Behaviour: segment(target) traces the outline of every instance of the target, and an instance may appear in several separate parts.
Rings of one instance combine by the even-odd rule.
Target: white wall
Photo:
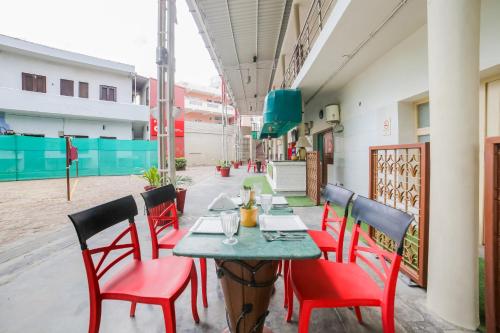
[[[0,87],[7,87],[22,90],[22,83],[21,72],[43,75],[47,77],[47,94],[60,96],[60,79],[74,80],[74,94],[78,99],[78,81],[89,82],[89,100],[99,100],[99,85],[105,85],[117,87],[117,103],[131,103],[132,97],[132,80],[127,73],[121,74],[72,65],[68,65],[60,62],[53,62],[10,52],[2,51],[0,54]]]
[[[13,114],[6,113],[5,120],[17,133],[38,134],[42,134],[48,137],[59,137],[59,132],[63,132],[67,135],[85,135],[91,138],[99,138],[100,136],[115,137],[121,140],[132,140],[132,123],[128,122],[98,121],[93,120],[73,119],[46,117],[37,117]]]
[[[306,106],[305,121],[313,120],[314,124],[311,133],[317,133],[327,129],[332,126],[319,119],[318,113],[326,104],[339,103],[341,108],[341,116],[344,132],[340,134],[335,134],[335,144],[334,165],[329,169],[328,181],[342,183],[357,193],[367,195],[368,189],[368,147],[375,145],[397,144],[400,138],[399,123],[399,108],[398,101],[409,99],[427,90],[427,49],[426,26],[424,26],[390,51],[337,92],[322,92]],[[390,133],[385,133],[383,129],[384,120],[390,120],[391,126]]]
[[[188,161],[188,165],[216,165],[217,162],[222,159],[222,127],[220,124],[216,124],[196,122],[185,122],[185,135],[184,139],[185,149],[185,156]],[[229,151],[228,156],[230,160],[235,160],[235,140],[234,131],[232,126],[228,126],[227,145]]]
[[[329,168],[328,181],[339,182],[361,195],[368,195],[368,146],[416,142],[416,117],[414,107],[414,102],[427,96],[428,89],[427,38],[427,26],[424,25],[372,64],[338,91],[324,91],[314,98],[305,108],[304,121],[314,120],[313,134],[327,129],[331,126],[319,119],[318,113],[326,104],[338,103],[341,107],[341,119],[345,129],[343,133],[335,135],[335,143],[334,166]],[[500,65],[500,0],[482,0],[481,16],[480,70],[485,72],[492,67]],[[390,118],[391,124],[391,135],[384,135],[383,121]]]

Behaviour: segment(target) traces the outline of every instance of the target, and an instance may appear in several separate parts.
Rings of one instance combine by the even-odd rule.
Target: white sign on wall
[[[391,119],[389,118],[385,118],[383,122],[383,128],[382,135],[385,136],[390,136],[391,134]]]

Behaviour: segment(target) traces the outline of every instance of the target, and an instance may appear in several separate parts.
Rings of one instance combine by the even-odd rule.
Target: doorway
[[[320,158],[321,181],[321,185],[324,186],[328,183],[328,165],[333,164],[334,160],[334,151],[333,130],[328,130],[317,134],[317,145]]]

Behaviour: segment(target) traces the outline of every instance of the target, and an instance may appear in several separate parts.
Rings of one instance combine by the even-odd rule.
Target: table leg
[[[266,315],[267,317],[269,303],[273,292],[274,284],[278,276],[277,271],[279,260],[267,261],[262,261],[216,260],[217,270],[224,296],[226,307],[226,314],[228,326],[225,332],[238,333],[245,333],[249,332],[262,333],[271,333],[270,329],[264,326]]]

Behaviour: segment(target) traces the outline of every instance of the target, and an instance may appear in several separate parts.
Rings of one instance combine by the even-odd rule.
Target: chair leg
[[[309,321],[312,309],[307,303],[302,303],[300,309],[299,319],[298,326],[298,333],[308,333],[308,331]]]
[[[96,301],[91,299],[90,311],[89,328],[89,333],[98,333],[99,331],[101,316],[101,309],[102,311],[101,303],[100,301]]]
[[[284,308],[287,308],[288,304],[288,292],[287,292],[289,288],[289,279],[288,275],[289,269],[289,260],[284,260],[284,288],[285,292],[284,303]]]
[[[176,332],[175,311],[174,303],[173,302],[169,302],[169,303],[162,305],[163,312],[165,325],[166,333],[174,333]]]
[[[138,303],[134,302],[131,302],[130,313],[130,317],[135,317],[136,305]]]
[[[291,285],[291,273],[289,269],[285,277],[288,281],[287,282],[287,288],[285,291],[287,295],[286,297],[287,301],[287,311],[286,322],[290,322],[292,317],[293,311],[293,301],[294,303],[293,294],[293,289]]]
[[[328,260],[328,252],[327,251],[323,251],[323,255],[325,260]]]
[[[361,313],[360,308],[361,307],[358,306],[354,307],[354,308],[357,319],[360,324],[363,324],[362,314]]]
[[[382,306],[381,313],[382,311],[382,316],[383,332],[386,333],[393,333],[395,332],[394,313],[394,307],[392,306]]]
[[[203,305],[206,309],[208,307],[207,294],[207,271],[206,258],[200,258],[201,281],[202,287],[202,297]]]
[[[197,278],[197,274],[195,266],[193,264],[191,272],[191,299],[192,315],[195,322],[195,323],[199,323],[199,316],[197,310],[197,293],[198,287]]]

